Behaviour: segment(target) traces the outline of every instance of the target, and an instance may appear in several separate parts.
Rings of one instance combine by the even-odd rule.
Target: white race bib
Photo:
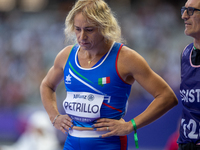
[[[65,110],[66,113],[74,120],[84,122],[91,122],[99,118],[100,118],[100,110],[104,99],[104,95],[95,94],[86,92],[67,92],[67,96],[65,100],[63,102],[63,106]]]

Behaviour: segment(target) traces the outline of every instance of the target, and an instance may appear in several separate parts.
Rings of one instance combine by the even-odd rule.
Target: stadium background
[[[28,119],[32,113],[39,110],[43,110],[39,93],[39,86],[42,79],[52,65],[56,54],[65,46],[70,44],[65,42],[65,39],[63,31],[65,18],[72,5],[76,1],[72,0],[0,0],[0,145],[13,144],[25,130]],[[179,100],[179,105],[174,108],[161,118],[150,125],[138,130],[139,146],[142,149],[165,149],[168,140],[173,133],[176,132],[181,112],[181,101],[179,96],[180,70],[180,55],[185,46],[190,43],[193,39],[184,35],[184,24],[181,18],[180,12],[180,8],[184,5],[185,1],[179,0],[142,0],[138,1],[134,0],[107,0],[108,4],[114,12],[122,28],[122,33],[127,42],[126,45],[140,53],[147,61],[152,69],[157,73],[163,77],[176,93]],[[153,99],[150,95],[143,90],[136,82],[132,88],[132,92],[129,101],[129,107],[125,119],[127,121],[143,111]],[[65,97],[65,92],[63,82],[58,88],[57,92],[58,106],[61,113],[64,113],[62,107],[62,102]],[[134,149],[134,141],[133,134],[129,134],[129,148]],[[58,131],[57,136],[60,142],[61,147],[66,137]]]

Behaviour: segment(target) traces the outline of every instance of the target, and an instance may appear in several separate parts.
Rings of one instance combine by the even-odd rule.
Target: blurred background
[[[42,105],[39,92],[40,83],[47,72],[53,64],[55,57],[60,50],[70,43],[65,42],[64,29],[65,17],[76,0],[0,0],[0,150],[12,150],[12,146],[19,150],[46,150],[57,150],[62,149],[66,136],[62,133],[49,127],[48,131],[42,131],[51,123],[48,118],[35,117],[36,119],[31,119],[38,115],[45,116],[46,114]],[[184,24],[181,18],[180,10],[186,1],[178,0],[142,0],[138,1],[134,0],[105,0],[114,12],[119,22],[122,29],[122,34],[127,42],[126,45],[135,50],[144,57],[154,71],[164,78],[174,91],[179,99],[179,104],[162,117],[153,123],[139,130],[138,131],[139,145],[140,149],[149,150],[156,150],[169,149],[171,141],[176,141],[178,127],[181,111],[181,102],[179,96],[180,72],[180,56],[182,51],[186,45],[192,42],[192,38],[188,37],[184,34]],[[143,90],[138,83],[134,83],[129,101],[128,111],[124,119],[128,121],[143,111],[154,98]],[[66,95],[63,82],[57,88],[57,96],[59,111],[64,114],[62,103]],[[129,149],[135,149],[133,134],[129,134]],[[42,136],[47,143],[42,146],[34,147],[38,141],[42,141]],[[33,146],[27,145],[22,148],[23,140],[31,144],[31,138]],[[51,133],[51,138],[47,140],[45,134],[46,132]],[[47,148],[48,143],[52,144],[51,148]]]

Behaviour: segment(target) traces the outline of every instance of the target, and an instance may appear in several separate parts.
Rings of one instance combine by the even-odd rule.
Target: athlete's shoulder
[[[73,45],[68,45],[70,46],[67,46],[60,51],[57,55],[55,59],[54,65],[57,64],[60,66],[63,66],[61,67],[65,66],[65,64],[73,47]]]
[[[66,57],[64,58],[68,57],[73,47],[73,45],[70,45],[65,47],[58,53],[57,57],[59,58]]]
[[[74,45],[70,45],[65,47],[60,51],[61,54],[65,53],[63,54],[69,54],[71,51]]]
[[[136,71],[140,70],[142,68],[146,68],[148,65],[145,59],[136,51],[126,46],[123,46],[119,54],[118,61],[118,66],[123,66],[120,68],[125,68],[129,71],[127,72],[131,71],[131,72],[135,70]]]
[[[121,58],[132,61],[143,60],[144,58],[136,51],[126,46],[123,46],[121,49],[119,56]]]

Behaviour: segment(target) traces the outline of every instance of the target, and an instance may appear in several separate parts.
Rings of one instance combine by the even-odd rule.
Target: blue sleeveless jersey
[[[182,54],[181,65],[181,78],[180,91],[181,99],[183,106],[182,116],[181,121],[180,130],[180,134],[179,138],[177,142],[182,144],[190,142],[195,143],[199,143],[200,141],[200,65],[196,66],[193,65],[191,61],[191,56],[193,48],[193,43],[191,43],[185,48]]]
[[[108,52],[96,65],[91,68],[82,68],[79,64],[78,59],[78,55],[79,45],[77,44],[73,47],[68,58],[64,71],[64,79],[68,100],[63,101],[63,106],[67,114],[72,118],[74,122],[73,122],[75,126],[90,127],[94,123],[96,119],[102,118],[106,118],[119,119],[125,114],[126,108],[127,100],[130,94],[131,86],[123,81],[118,74],[117,69],[117,61],[118,55],[120,50],[123,45],[115,42],[111,48]],[[96,102],[94,102],[95,96],[100,97]],[[99,115],[97,114],[99,110]],[[99,103],[98,105],[95,103]]]

